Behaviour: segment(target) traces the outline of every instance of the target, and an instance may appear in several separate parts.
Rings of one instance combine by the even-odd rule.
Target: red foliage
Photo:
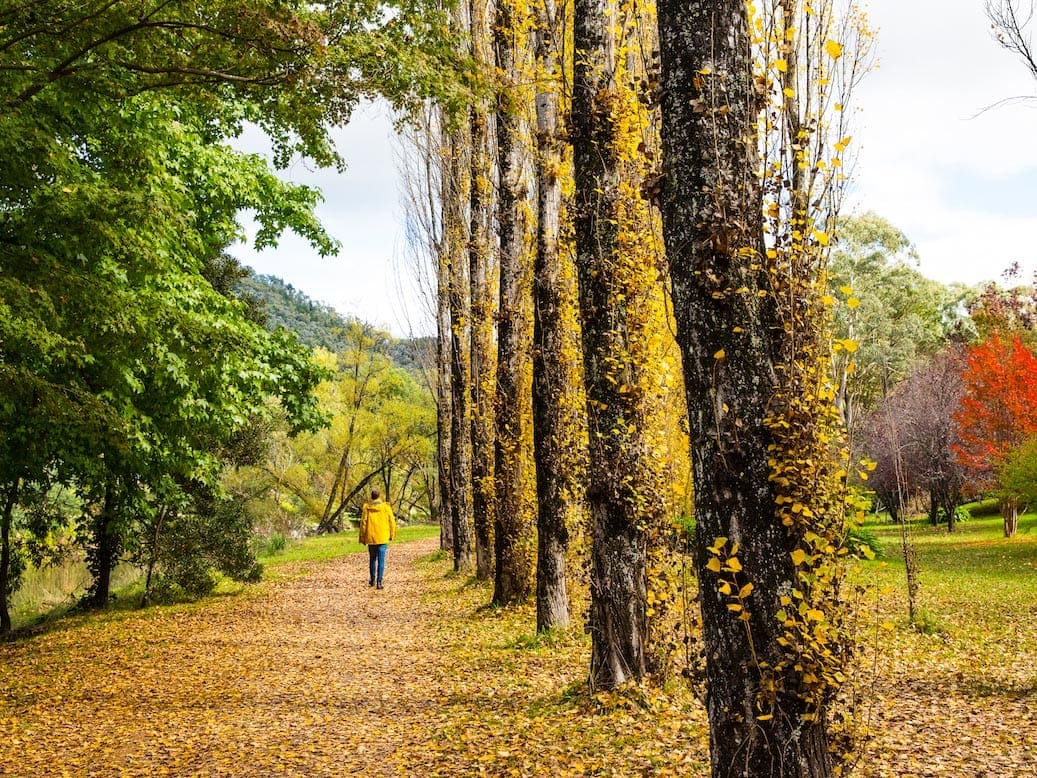
[[[989,472],[1013,448],[1037,433],[1037,356],[1014,335],[1009,341],[994,333],[981,344],[970,349],[963,377],[965,395],[954,417],[958,430],[958,443],[955,447],[955,454],[962,465],[978,471]]]

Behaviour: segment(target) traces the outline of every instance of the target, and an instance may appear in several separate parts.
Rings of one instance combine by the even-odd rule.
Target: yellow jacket
[[[374,545],[386,543],[396,538],[397,529],[394,515],[390,505],[380,500],[365,502],[362,509],[362,516],[359,531],[359,543],[366,545]]]

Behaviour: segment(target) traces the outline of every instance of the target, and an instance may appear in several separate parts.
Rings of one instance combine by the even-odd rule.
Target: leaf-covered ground
[[[483,609],[490,591],[449,574],[449,563],[434,556],[435,538],[393,546],[384,591],[366,585],[366,553],[316,565],[299,564],[264,586],[196,605],[69,619],[46,633],[0,647],[0,776],[144,776],[165,775],[424,776],[707,775],[707,739],[703,710],[684,686],[593,697],[583,690],[589,644],[581,634],[535,640],[531,609]],[[977,641],[950,628],[931,637],[900,628],[881,631],[867,685],[878,692],[870,707],[874,738],[857,773],[868,776],[1037,776],[1036,602],[1028,595],[987,617],[990,634]],[[877,598],[876,620],[885,619],[900,606],[895,592]],[[958,599],[966,608],[971,595],[961,592]]]

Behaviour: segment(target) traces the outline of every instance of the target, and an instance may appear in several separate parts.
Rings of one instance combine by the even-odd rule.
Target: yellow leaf
[[[851,309],[857,308],[860,304],[860,300],[855,297],[850,297],[847,301],[847,306]]]
[[[843,295],[849,296],[853,294],[853,290],[851,286],[847,285],[842,285],[839,290]]]
[[[721,564],[719,558],[713,556],[706,565],[706,569],[718,574],[721,570]]]
[[[700,75],[711,75],[713,71],[709,66],[706,66],[697,71]]]
[[[725,358],[726,354],[725,349],[721,349],[714,353],[714,359],[721,360]]]
[[[721,581],[718,585],[718,591],[722,594],[726,596],[731,594],[732,590],[731,584],[726,581]]]
[[[738,596],[740,599],[744,599],[750,595],[754,588],[754,585],[751,583],[746,583],[739,591]]]
[[[729,603],[727,606],[728,610],[732,612],[739,612],[743,610],[743,605],[736,603]]]
[[[737,557],[731,557],[726,560],[726,564],[724,567],[725,570],[731,572],[739,572],[743,569],[741,563]]]
[[[798,566],[804,562],[807,556],[806,552],[802,549],[797,549],[791,552],[791,557],[794,564]]]
[[[774,64],[776,69],[780,72],[783,73],[787,72],[788,68],[788,64],[787,60],[783,59],[777,59]]]
[[[835,305],[835,298],[830,295],[825,295],[820,298],[822,303],[827,306]]]
[[[850,143],[852,139],[852,136],[846,136],[839,141],[834,144],[834,148],[839,152],[843,152]]]
[[[824,614],[822,611],[815,609],[810,609],[805,614],[807,619],[820,622],[824,620]]]
[[[882,622],[881,627],[883,630],[890,631],[894,630],[895,626],[893,622],[887,621],[883,623]]]
[[[843,50],[843,46],[834,40],[829,39],[825,45],[825,49],[829,56],[835,59],[839,58],[842,54]]]
[[[708,550],[717,555],[723,547],[726,546],[728,539],[726,536],[719,536],[715,538],[714,544],[710,546]]]
[[[840,341],[840,342],[845,350],[850,353],[854,353],[858,350],[859,344],[856,340],[850,339],[844,339]]]
[[[813,230],[812,235],[819,245],[825,246],[829,245],[830,239],[829,235],[825,232],[817,230]]]

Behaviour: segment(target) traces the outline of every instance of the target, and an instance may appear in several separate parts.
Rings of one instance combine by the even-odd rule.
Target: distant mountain
[[[276,276],[264,275],[249,275],[236,283],[236,291],[258,309],[271,329],[282,327],[296,333],[300,342],[312,348],[320,347],[336,353],[349,349],[348,334],[354,327],[366,325],[357,318],[344,316],[327,304],[314,300]],[[381,340],[384,351],[397,365],[419,373],[425,356],[434,348],[434,338],[418,338],[398,339],[383,331],[374,330],[374,334]]]

